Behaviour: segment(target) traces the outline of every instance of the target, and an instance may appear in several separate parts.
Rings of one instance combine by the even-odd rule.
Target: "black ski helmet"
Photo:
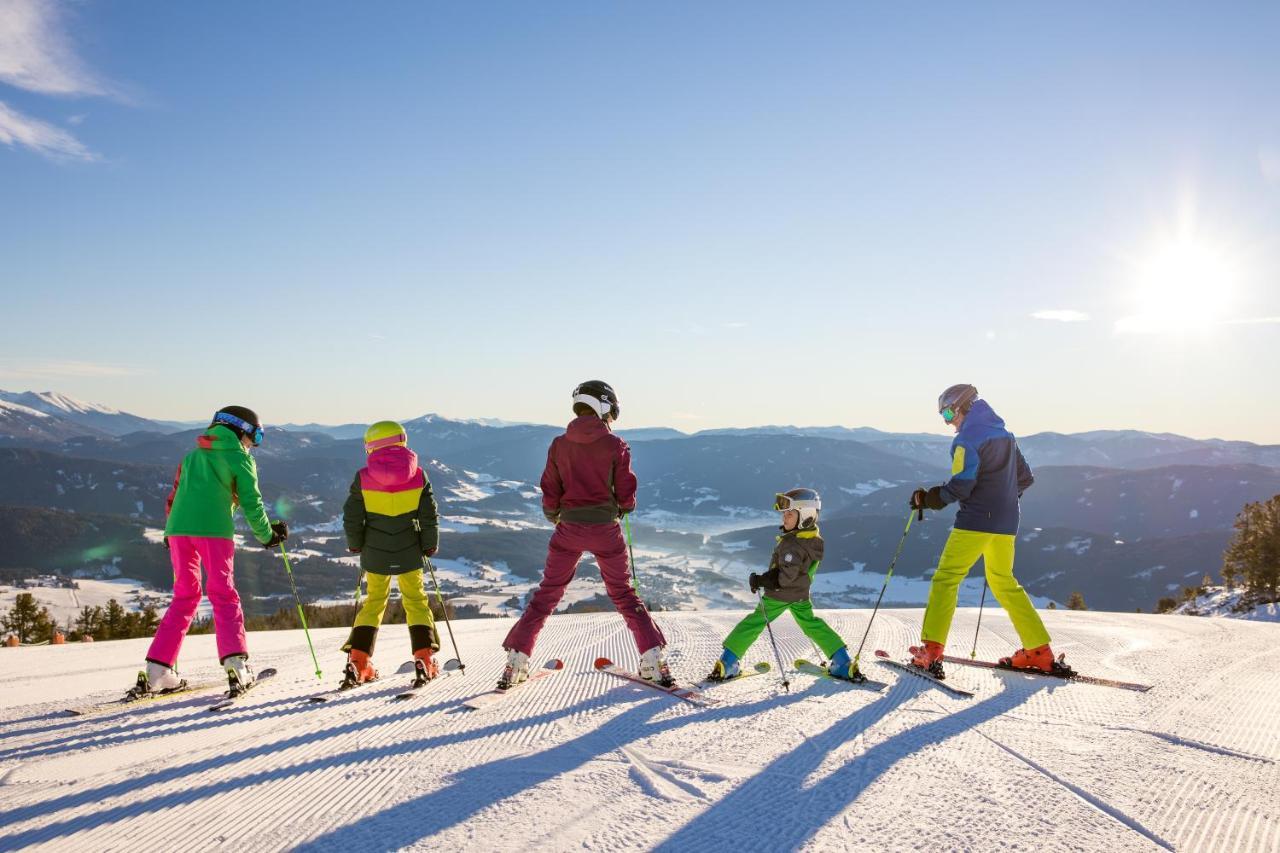
[[[948,423],[952,421],[956,413],[963,414],[967,413],[978,396],[978,390],[972,384],[956,384],[947,388],[938,398],[938,411]],[[949,418],[945,413],[949,410],[953,413]]]
[[[616,421],[620,415],[620,408],[616,394],[609,384],[601,380],[589,380],[577,385],[571,394],[574,404],[581,403],[590,407],[602,418],[609,412]]]
[[[258,416],[254,411],[246,407],[231,405],[220,408],[214,415],[211,426],[220,425],[228,427],[239,437],[249,436],[256,447],[261,443],[264,431]]]

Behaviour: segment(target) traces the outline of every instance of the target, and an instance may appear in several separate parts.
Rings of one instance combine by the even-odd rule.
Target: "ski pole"
[[[458,661],[458,668],[461,673],[465,675],[465,665],[462,661],[456,640],[453,633],[447,607],[443,600],[440,587],[434,571],[434,567],[429,558],[424,555],[423,560],[425,567],[429,570],[437,596],[438,601],[440,604],[452,645],[455,651],[455,657]]]
[[[630,514],[628,513],[623,515],[629,553],[631,574],[631,583],[634,591],[638,592],[638,587],[637,570],[634,556],[634,552],[631,528],[629,518]]]
[[[869,632],[890,580],[897,561],[901,553],[911,526],[917,514],[917,510],[913,508],[909,512],[906,526],[889,566],[888,571],[862,639],[853,660],[851,672],[857,671],[861,652],[869,635]],[[919,518],[923,519],[923,509],[919,509]]]
[[[279,546],[290,582],[298,613],[315,667],[315,673],[318,679],[322,680],[322,674],[310,636],[304,612],[296,586],[287,553],[283,541]]]
[[[360,608],[360,595],[363,579],[365,573],[363,569],[361,569],[358,575],[357,582],[355,589],[355,595],[354,602],[357,613]]]
[[[984,577],[984,584],[977,621],[977,626],[975,630],[974,640],[970,655],[971,659],[976,659],[976,645],[978,638],[984,604],[988,586]]]
[[[782,679],[782,684],[785,691],[789,693],[789,681],[787,677],[787,671],[783,663],[768,616],[763,604],[763,592],[758,592],[758,608],[765,623],[776,660],[778,664]]]

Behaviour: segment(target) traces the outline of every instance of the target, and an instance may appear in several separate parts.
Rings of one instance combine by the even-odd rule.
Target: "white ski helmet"
[[[938,398],[938,412],[948,424],[952,423],[956,414],[966,414],[978,396],[978,390],[972,384],[956,384],[947,388]]]
[[[812,529],[816,528],[819,513],[821,509],[821,500],[819,495],[815,490],[807,488],[795,488],[783,493],[778,493],[775,497],[774,509],[780,512],[791,510],[797,511],[799,515],[798,529]]]

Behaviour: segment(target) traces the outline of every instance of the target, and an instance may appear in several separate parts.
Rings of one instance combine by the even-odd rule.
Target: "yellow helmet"
[[[397,422],[387,420],[372,424],[366,431],[364,435],[364,442],[366,454],[382,448],[392,446],[407,446],[407,434],[403,426]]]

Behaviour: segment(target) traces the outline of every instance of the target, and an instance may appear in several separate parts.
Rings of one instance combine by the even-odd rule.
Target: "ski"
[[[881,691],[888,687],[888,683],[866,679],[855,681],[838,677],[831,674],[826,666],[815,664],[805,659],[796,659],[793,665],[797,671],[843,683],[851,687],[861,687],[877,691]]]
[[[277,670],[273,668],[267,668],[256,674],[254,681],[244,690],[234,696],[225,694],[221,700],[208,707],[208,711],[215,712],[225,710],[234,706],[254,689],[260,683],[271,678],[277,674]]]
[[[500,701],[512,692],[543,678],[554,674],[564,668],[563,660],[557,659],[551,659],[537,672],[530,675],[525,681],[517,683],[508,688],[497,688],[470,698],[462,703],[463,707],[478,711]]]
[[[929,681],[948,692],[964,698],[973,698],[975,694],[971,692],[955,687],[936,677],[926,671],[907,662],[898,660],[892,657],[886,652],[882,650],[876,650],[875,655],[880,662],[897,668]]]
[[[404,691],[395,695],[392,701],[401,701],[411,699],[418,695],[422,689],[432,683],[436,679],[425,680],[420,683],[416,680],[416,665],[415,668],[415,682]],[[441,677],[461,668],[461,664],[458,659],[453,658],[446,661],[443,666],[441,674],[436,677]],[[413,662],[409,662],[411,666],[414,666]]]
[[[707,707],[718,703],[718,700],[704,694],[694,688],[675,685],[668,687],[645,679],[620,667],[607,658],[601,657],[595,661],[594,666],[598,670],[632,682],[667,694],[683,700],[699,707]]]
[[[751,671],[742,671],[734,677],[720,680],[706,678],[699,682],[699,687],[705,687],[734,682],[743,679],[755,676],[769,673],[772,668],[770,664],[762,661],[755,664]]]
[[[368,685],[377,683],[381,678],[376,678],[370,681],[356,683],[352,684],[345,681],[337,687],[324,692],[306,697],[306,701],[313,703],[323,703],[352,691]],[[404,663],[396,670],[396,674],[406,674],[414,669],[412,662]]]
[[[1069,681],[1141,692],[1145,692],[1151,689],[1153,685],[1148,685],[1084,675],[1078,673],[1064,674],[1044,672],[1040,670],[1030,669],[1019,669],[993,662],[944,655],[942,659],[946,662],[956,664],[1016,673],[1022,673],[1059,679]]]
[[[117,710],[130,709],[140,706],[147,706],[166,700],[185,697],[195,694],[214,690],[225,685],[225,681],[183,686],[169,691],[148,694],[134,698],[123,698],[102,703],[64,709],[65,713],[74,716],[84,716]]]

